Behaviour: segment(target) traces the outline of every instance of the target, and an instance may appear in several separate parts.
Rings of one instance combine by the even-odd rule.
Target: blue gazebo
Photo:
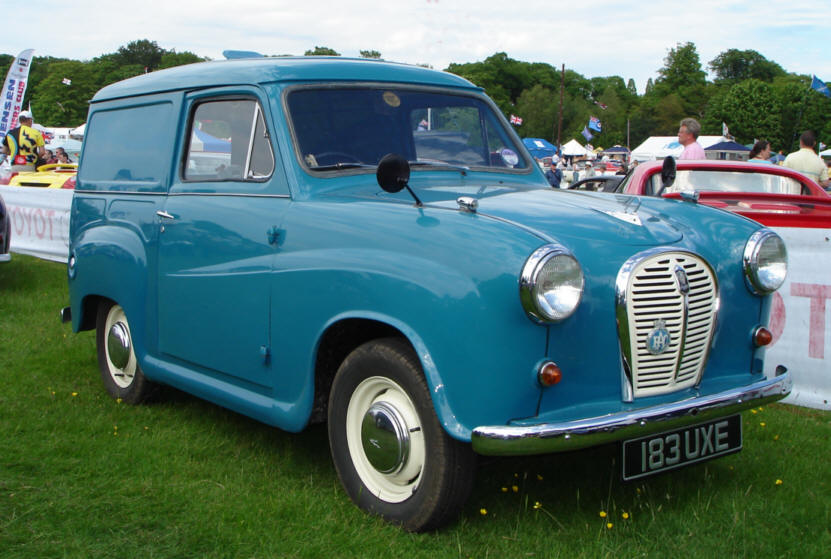
[[[708,159],[731,160],[747,160],[751,149],[734,141],[725,140],[704,148]]]
[[[555,155],[558,151],[556,147],[548,141],[540,138],[524,138],[522,141],[532,156],[538,159]]]

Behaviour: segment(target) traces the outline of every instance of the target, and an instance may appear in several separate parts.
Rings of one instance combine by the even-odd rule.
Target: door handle
[[[158,210],[156,213],[160,218],[167,219],[175,219],[175,216],[172,215],[167,212],[162,210]]]
[[[267,235],[269,244],[273,245],[277,245],[279,241],[280,231],[277,226],[273,226],[268,230]]]

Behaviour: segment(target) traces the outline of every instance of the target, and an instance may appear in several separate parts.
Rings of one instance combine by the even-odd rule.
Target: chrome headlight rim
[[[764,228],[754,232],[746,243],[743,258],[743,265],[747,287],[753,294],[761,296],[773,293],[783,285],[787,276],[787,249],[783,239],[772,230]],[[785,270],[781,277],[772,282],[766,281],[760,271],[760,254],[767,243],[778,241],[781,245],[782,254]]]
[[[552,243],[543,246],[534,251],[527,259],[521,272],[519,285],[520,291],[520,299],[524,310],[531,319],[539,323],[557,323],[569,318],[579,306],[585,286],[585,278],[580,263],[568,249],[556,243]],[[558,311],[550,306],[543,303],[537,295],[536,290],[539,283],[539,277],[547,264],[557,258],[565,258],[572,261],[579,276],[579,295],[570,308],[563,311]]]

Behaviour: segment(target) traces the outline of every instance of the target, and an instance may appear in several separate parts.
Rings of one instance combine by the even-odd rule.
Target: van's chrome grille
[[[710,266],[698,256],[685,252],[656,249],[636,255],[623,265],[617,279],[617,321],[624,362],[624,399],[662,394],[696,385],[699,381],[707,359],[715,326],[718,309],[718,293],[716,277]]]

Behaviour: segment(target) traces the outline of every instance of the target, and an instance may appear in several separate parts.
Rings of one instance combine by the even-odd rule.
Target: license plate
[[[740,451],[742,447],[742,427],[740,414],[729,417],[645,437],[624,441],[623,446],[623,480],[632,480]]]

